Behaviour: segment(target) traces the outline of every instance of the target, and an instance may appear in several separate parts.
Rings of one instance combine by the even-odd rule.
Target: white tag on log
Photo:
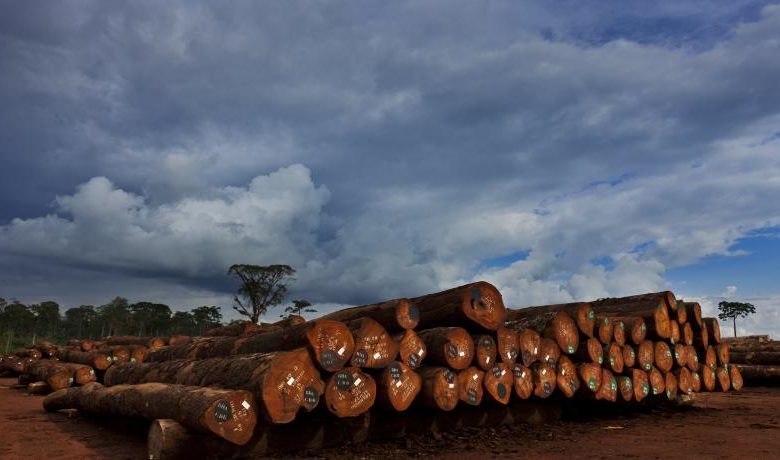
[[[485,360],[486,364],[489,364],[491,360],[491,359],[488,355]]]
[[[362,381],[359,377],[355,379],[354,384],[356,386],[358,386]]]
[[[344,347],[343,345],[337,352],[337,354],[342,355],[343,355],[346,349],[345,345]]]
[[[452,389],[455,388],[455,385],[451,383],[452,384],[448,384],[448,388]]]
[[[287,379],[287,383],[290,387],[291,386],[295,383],[295,379],[293,377],[289,377],[288,381]]]
[[[459,357],[461,357],[465,356],[466,353],[463,351],[459,351],[458,353]]]
[[[377,352],[376,351],[373,355],[373,359],[377,360],[381,358],[381,353]]]
[[[479,376],[476,374],[474,374],[472,378],[472,379],[476,381],[477,379],[478,381]]]
[[[398,387],[402,386],[403,382],[400,380],[398,380],[395,384],[396,387]]]
[[[243,407],[248,410],[251,406],[248,401],[244,400],[242,403],[242,407]]]

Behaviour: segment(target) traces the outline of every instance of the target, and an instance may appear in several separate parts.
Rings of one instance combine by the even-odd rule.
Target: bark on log
[[[147,346],[151,352],[157,350],[168,344],[163,337],[147,337],[125,336],[106,337],[104,340],[107,345],[140,345]]]
[[[521,358],[523,365],[527,367],[539,360],[541,345],[541,337],[538,332],[529,328],[527,328],[519,332],[518,340]]]
[[[515,364],[519,351],[519,336],[518,332],[512,329],[504,327],[500,327],[495,331],[496,339],[497,355],[501,362],[511,364]]]
[[[58,363],[71,371],[73,375],[74,383],[78,385],[84,385],[93,382],[97,380],[97,376],[94,370],[91,366],[81,364],[58,361]]]
[[[460,401],[472,406],[477,406],[481,404],[483,396],[485,372],[475,366],[471,366],[458,372],[457,376],[458,384],[458,396]]]
[[[54,390],[58,390],[69,387],[74,383],[73,371],[56,361],[42,360],[37,360],[25,366],[24,373],[33,376],[35,381],[44,381]]]
[[[533,371],[529,368],[523,365],[516,363],[513,369],[513,385],[515,394],[520,398],[524,400],[529,398],[533,393],[534,388],[533,375]]]
[[[542,331],[541,335],[544,337],[554,339],[563,352],[570,354],[576,353],[579,343],[579,329],[576,322],[572,318],[566,311],[561,311],[547,310],[547,308],[535,307],[531,308],[518,310],[510,310],[508,314],[508,318],[506,327],[521,332],[527,329],[532,329],[538,331]]]
[[[424,360],[427,355],[427,348],[424,342],[414,330],[410,329],[394,336],[394,339],[399,343],[399,360],[405,364],[412,368],[417,368]]]
[[[43,341],[33,346],[33,348],[37,349],[41,353],[43,357],[49,358],[53,358],[57,357],[58,349],[59,348],[47,341]]]
[[[451,411],[456,407],[459,400],[458,395],[458,384],[456,375],[450,369],[443,367],[421,367],[418,371],[422,379],[422,387],[416,403],[424,407],[447,411]]]
[[[348,327],[352,333],[355,345],[353,354],[350,362],[351,366],[367,368],[384,368],[395,360],[398,354],[399,348],[398,344],[381,324],[369,317],[354,320],[348,323]]]
[[[517,319],[551,313],[564,312],[568,313],[575,321],[580,332],[587,337],[593,337],[594,333],[595,318],[595,314],[591,305],[583,302],[575,302],[577,303],[560,304],[526,307],[511,309],[507,310],[507,322],[513,322]]]
[[[354,350],[354,338],[345,323],[327,320],[314,320],[301,325],[273,332],[236,338],[232,337],[211,337],[188,344],[167,347],[149,354],[148,360],[154,362],[178,359],[201,359],[253,353],[265,353],[277,351],[291,350],[307,346],[318,365],[325,371],[334,372],[342,368],[351,357]]]
[[[766,365],[780,365],[780,352],[762,352],[731,352],[729,357],[730,363]]]
[[[265,420],[274,423],[287,423],[292,421],[300,409],[311,411],[316,407],[325,389],[325,385],[305,349],[291,350],[293,351],[196,360],[177,360],[158,363],[130,364],[122,364],[113,366],[105,373],[104,380],[107,385],[147,383],[151,382],[220,387],[253,391],[259,404],[259,412]]]
[[[40,359],[42,358],[42,354],[39,350],[32,348],[26,349],[20,349],[15,352],[15,355],[21,358],[25,358]]]
[[[557,364],[557,374],[556,378],[557,388],[568,398],[572,398],[577,392],[580,386],[580,382],[577,374],[577,370],[576,366],[569,357],[562,355]]]
[[[22,358],[15,355],[5,355],[0,360],[0,373],[4,372],[8,372],[14,374],[19,374],[23,373],[26,366],[36,360],[32,358]]]
[[[780,384],[780,366],[760,365],[754,365],[736,364],[732,366],[738,368],[744,381],[751,385],[757,385],[772,386]]]
[[[444,291],[410,299],[411,303],[417,306],[420,314],[419,328],[429,328],[438,326],[442,324],[455,325],[471,328],[475,325],[488,330],[494,330],[503,325],[506,315],[506,311],[501,294],[492,284],[480,281]]]
[[[166,343],[171,346],[190,343],[194,340],[191,336],[183,335],[173,335],[168,338]]]
[[[37,382],[33,382],[28,384],[25,390],[26,393],[33,395],[46,395],[54,391],[48,383],[43,381],[39,381]]]
[[[637,353],[637,361],[640,368],[647,372],[651,370],[655,361],[655,352],[654,343],[650,340],[645,340],[638,346]]]
[[[217,337],[221,336],[236,337],[247,335],[262,331],[264,328],[257,324],[250,321],[236,321],[236,322],[223,326],[210,329],[205,332],[204,336],[211,337]]]
[[[533,371],[534,387],[534,395],[539,398],[544,399],[550,397],[557,387],[557,373],[555,365],[546,363],[535,363],[530,367]]]
[[[696,328],[694,329],[700,330],[703,326],[701,307],[698,302],[683,302],[683,305],[686,309],[689,322]]]
[[[60,352],[59,358],[63,361],[87,365],[92,367],[96,370],[104,370],[109,368],[113,361],[109,355],[98,351],[91,351],[87,352],[63,349]]]
[[[746,346],[761,344],[766,344],[772,342],[769,335],[751,335],[753,336],[748,336],[730,337],[722,338],[722,340],[728,342],[731,346],[742,345],[748,345]]]
[[[378,406],[400,412],[404,411],[409,407],[420,392],[422,381],[420,377],[411,367],[400,361],[396,361],[385,367],[375,379],[377,387],[377,393],[376,402]]]
[[[365,413],[373,406],[376,399],[377,388],[374,379],[368,374],[363,372],[357,367],[347,367],[333,374],[328,380],[326,384],[324,397],[328,410],[338,417],[354,417]]]
[[[491,399],[503,404],[508,404],[511,397],[514,381],[513,371],[514,363],[511,364],[503,362],[495,364],[492,369],[485,373],[483,383],[486,390]]]
[[[671,322],[669,314],[670,307],[669,302],[674,296],[670,291],[658,293],[653,293],[627,297],[602,299],[592,302],[593,308],[597,315],[620,316],[635,316],[640,317],[646,322],[650,338],[659,338],[668,339],[671,335]],[[676,300],[671,300],[674,304],[676,309]]]
[[[417,327],[420,320],[420,309],[412,302],[408,299],[402,298],[373,304],[358,306],[344,309],[322,316],[322,318],[336,321],[347,322],[366,317],[373,319],[380,324],[387,330],[391,332],[396,332],[413,329]]]
[[[707,328],[709,333],[709,337],[711,341],[717,344],[721,342],[721,336],[719,323],[717,318],[704,318],[702,319]]]
[[[497,347],[495,341],[492,336],[485,334],[473,336],[473,340],[475,347],[475,351],[474,362],[481,370],[485,371],[490,370],[497,360]]]
[[[427,360],[429,364],[436,366],[446,366],[458,370],[464,369],[470,365],[473,359],[474,353],[474,345],[473,340],[465,329],[458,327],[440,327],[421,331],[417,334],[426,345],[428,353]]]
[[[235,444],[243,445],[251,438],[256,422],[255,403],[253,395],[249,391],[232,390],[154,383],[105,387],[98,383],[91,383],[82,387],[61,390],[51,394],[44,399],[44,408],[48,411],[71,409],[92,413],[128,416],[138,416],[149,419],[172,418],[191,429],[207,433],[211,433]]]

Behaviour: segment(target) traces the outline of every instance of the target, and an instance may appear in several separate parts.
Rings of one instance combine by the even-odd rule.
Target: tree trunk
[[[419,328],[429,328],[438,326],[442,324],[455,325],[471,328],[481,328],[489,330],[494,330],[503,325],[506,315],[506,310],[500,292],[490,283],[480,281],[440,292],[410,299],[410,302],[418,307],[420,315]]]
[[[149,361],[157,362],[175,359],[200,359],[254,353],[265,353],[307,347],[318,365],[325,371],[334,372],[344,367],[354,352],[354,338],[346,325],[340,322],[320,319],[286,329],[243,337],[213,337],[201,339],[190,344],[172,346],[150,353],[148,357]]]
[[[64,349],[60,351],[59,357],[61,361],[76,363],[90,366],[97,370],[104,370],[109,368],[113,362],[111,358],[108,354],[97,351],[91,351],[87,352]]]
[[[24,368],[24,373],[31,375],[35,378],[35,381],[44,381],[54,390],[58,390],[69,387],[73,384],[74,380],[73,375],[73,371],[56,361],[39,360],[30,363]]]
[[[474,353],[474,345],[473,340],[466,330],[458,327],[440,327],[421,331],[418,334],[420,338],[426,345],[428,355],[427,360],[428,364],[434,365],[447,366],[453,369],[460,370],[464,369],[469,366],[473,359]]]
[[[82,385],[96,381],[97,377],[95,371],[91,366],[81,364],[62,362],[61,361],[57,363],[68,369],[72,372],[75,384]]]
[[[567,354],[575,353],[579,345],[579,326],[565,310],[553,310],[549,308],[558,306],[546,306],[526,309],[508,310],[506,327],[519,332],[529,329],[540,331],[542,336],[555,339],[562,351]]]
[[[616,316],[632,316],[641,317],[648,326],[648,333],[652,338],[667,339],[671,337],[671,322],[669,314],[669,310],[676,310],[676,302],[671,291],[653,293],[627,297],[602,299],[592,302],[592,306],[597,315]],[[674,309],[669,305],[674,304]]]
[[[420,319],[420,311],[418,307],[408,299],[402,298],[374,304],[365,305],[353,307],[341,310],[322,316],[322,318],[336,321],[347,322],[366,317],[370,318],[382,325],[385,329],[391,332],[397,332],[416,328]]]
[[[48,411],[56,411],[64,409],[77,409],[84,412],[128,416],[138,416],[149,419],[164,418],[172,418],[191,429],[207,433],[211,433],[235,444],[243,445],[251,438],[256,423],[255,402],[253,395],[249,391],[216,389],[212,388],[154,383],[105,387],[98,383],[91,383],[86,386],[61,390],[51,394],[44,399],[44,408]]]
[[[515,315],[520,315],[527,317],[540,314],[549,313],[566,312],[574,319],[580,332],[587,337],[593,337],[595,321],[595,314],[592,307],[589,303],[579,302],[574,303],[536,306],[507,309],[507,321],[511,322],[515,320]]]
[[[735,339],[737,337],[736,322],[736,317],[737,316],[733,317],[733,325],[734,335]]]
[[[113,366],[105,373],[104,382],[110,386],[121,384],[134,384],[154,382],[165,383],[178,383],[186,385],[219,386],[224,388],[248,390],[255,392],[259,406],[259,411],[266,420],[272,423],[287,423],[292,421],[300,409],[311,411],[316,407],[325,389],[325,385],[304,348],[291,351],[262,354],[254,354],[198,360],[177,360],[158,363],[154,362],[135,365],[123,364]]]
[[[721,337],[719,324],[717,318],[703,318],[703,323],[706,324],[707,328],[709,332],[709,338],[716,344],[721,342]]]

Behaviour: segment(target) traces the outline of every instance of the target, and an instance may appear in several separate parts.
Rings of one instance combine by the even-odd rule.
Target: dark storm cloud
[[[708,218],[685,234],[663,216],[672,197],[654,184],[675,188],[670,179],[685,180],[691,165],[705,165],[710,174],[729,164],[757,198],[773,191],[751,184],[755,173],[772,171],[776,164],[759,149],[743,149],[743,143],[772,134],[780,110],[778,41],[780,10],[756,2],[657,4],[651,12],[640,2],[523,4],[519,2],[375,2],[339,4],[233,2],[229,8],[209,3],[29,3],[0,5],[0,160],[0,252],[84,270],[108,270],[117,286],[125,276],[225,293],[224,268],[242,255],[269,264],[282,257],[300,269],[297,287],[303,295],[326,302],[356,302],[432,289],[481,274],[518,287],[514,296],[545,299],[616,291],[617,279],[662,284],[664,268],[727,248],[740,232]],[[699,191],[729,195],[730,185],[702,180],[674,202],[683,216],[702,206]],[[748,230],[779,215],[768,204],[749,213],[711,212]],[[513,267],[482,270],[481,260],[526,251],[529,259]],[[570,205],[605,207],[602,225],[593,226]],[[621,259],[616,273],[597,273],[589,261],[600,256]],[[622,208],[636,202],[632,232],[622,231]],[[635,257],[625,253],[647,240],[652,248]],[[75,297],[82,281],[60,289]],[[277,210],[273,195],[279,194],[287,212]],[[744,162],[734,162],[728,151],[740,151]],[[588,186],[624,178],[611,186]]]

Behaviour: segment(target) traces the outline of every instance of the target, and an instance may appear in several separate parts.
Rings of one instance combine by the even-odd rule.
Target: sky
[[[222,306],[227,319],[236,282],[225,274],[231,263],[288,264],[298,270],[289,297],[309,299],[322,312],[338,307],[420,295],[476,280],[494,282],[508,306],[517,307],[670,289],[680,298],[699,301],[710,316],[721,299],[754,302],[759,313],[738,323],[739,333],[780,333],[780,5],[753,1],[564,1],[232,2],[228,7],[200,1],[138,2],[0,2],[0,297],[32,302],[51,299],[66,307],[105,303],[115,296],[166,303],[178,310],[213,304]]]

